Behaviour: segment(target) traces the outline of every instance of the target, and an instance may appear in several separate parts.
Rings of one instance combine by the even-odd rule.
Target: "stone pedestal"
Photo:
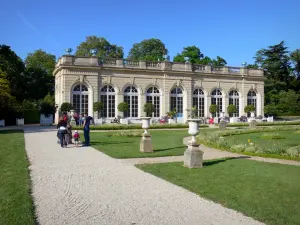
[[[219,124],[219,129],[222,130],[226,129],[226,122],[223,120],[221,120]]]
[[[151,136],[149,133],[143,133],[142,138],[140,142],[140,151],[144,153],[148,153],[153,152],[153,150]]]
[[[255,129],[257,124],[256,120],[252,120],[249,124],[250,129]]]
[[[184,166],[188,167],[189,168],[202,168],[203,166],[203,151],[201,151],[199,146],[198,144],[189,142],[188,147],[184,153]]]

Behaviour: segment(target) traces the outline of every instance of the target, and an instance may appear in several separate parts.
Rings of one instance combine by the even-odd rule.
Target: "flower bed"
[[[199,142],[205,145],[218,149],[250,155],[265,157],[298,160],[300,161],[300,139],[299,135],[300,129],[298,126],[292,126],[288,127],[284,127],[264,128],[244,130],[235,130],[219,131],[212,133],[202,133],[197,137]],[[249,134],[249,135],[245,137],[245,134]],[[235,136],[234,138],[229,136]]]

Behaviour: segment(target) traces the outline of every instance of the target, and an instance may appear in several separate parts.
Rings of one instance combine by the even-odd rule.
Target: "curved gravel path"
[[[142,171],[127,163],[107,156],[91,147],[67,148],[62,148],[57,144],[56,131],[43,130],[43,133],[25,129],[26,150],[29,158],[32,183],[32,190],[39,224],[68,224],[127,225],[138,225],[155,224],[166,225],[187,224],[191,225],[226,224],[234,225],[249,224],[262,224],[233,210],[225,208],[220,205],[204,199],[182,188]]]

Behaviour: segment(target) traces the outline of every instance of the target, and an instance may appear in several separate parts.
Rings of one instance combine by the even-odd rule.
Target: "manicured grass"
[[[291,224],[300,224],[300,196],[299,192],[300,188],[300,167],[287,165],[266,163],[243,159],[221,159],[204,162],[204,167],[200,169],[191,169],[183,167],[182,163],[145,164],[141,165],[137,165],[137,167],[147,172],[185,188],[215,202],[219,203],[226,207],[239,211],[257,220],[270,224],[286,225]]]
[[[23,131],[0,131],[0,224],[7,225],[22,224],[26,225],[35,224],[34,209],[33,203],[30,192],[30,182],[28,168],[28,162],[26,156],[24,142],[24,136]]]
[[[112,157],[117,158],[134,158],[153,157],[170,156],[174,156],[183,155],[186,148],[183,143],[183,138],[189,135],[187,130],[182,130],[154,131],[150,131],[152,137],[153,153],[140,153],[140,143],[141,137],[112,136],[110,137],[108,136],[111,132],[94,133],[93,131],[91,134],[91,145],[95,148]]]
[[[273,146],[274,144],[278,144],[282,145],[287,148],[298,145],[300,145],[300,133],[297,133],[297,131],[280,131],[270,132],[264,133],[263,131],[259,133],[253,133],[236,135],[232,136],[226,136],[225,138],[229,140],[237,140],[245,143],[245,145],[248,141],[249,138],[255,145],[264,147]]]

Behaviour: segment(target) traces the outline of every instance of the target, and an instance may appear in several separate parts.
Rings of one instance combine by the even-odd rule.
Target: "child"
[[[78,141],[79,143],[80,136],[77,130],[75,130],[74,137],[74,141],[76,148],[78,145]]]

